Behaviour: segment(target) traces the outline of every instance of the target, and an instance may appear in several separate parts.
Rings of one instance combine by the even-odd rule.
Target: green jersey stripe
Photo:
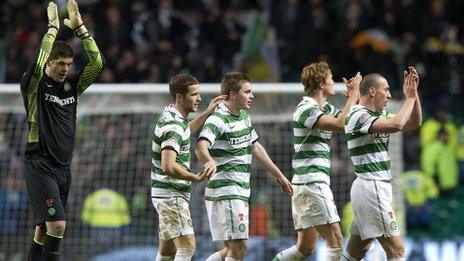
[[[178,183],[166,183],[156,180],[152,180],[152,188],[171,189],[177,190],[182,192],[189,193],[191,192],[191,185],[187,185]]]
[[[388,144],[386,143],[376,143],[374,144],[368,144],[361,146],[349,149],[349,154],[351,157],[365,154],[381,152],[388,151]]]
[[[306,121],[309,117],[311,115],[312,111],[316,109],[317,108],[308,107],[310,108],[305,109],[298,118],[296,122],[297,123],[303,126],[305,126]]]
[[[165,141],[171,138],[177,139],[175,140],[180,144],[182,144],[183,140],[182,136],[177,133],[173,131],[170,131],[165,133],[161,136],[161,140]]]
[[[217,166],[217,172],[235,172],[250,173],[251,169],[251,164],[239,164],[231,163],[227,163],[222,165]]]
[[[252,148],[251,146],[247,146],[247,147],[232,149],[210,149],[210,155],[213,157],[226,157],[241,156],[249,154],[252,154]]]
[[[223,133],[219,138],[218,136],[218,140],[228,140],[234,138],[239,138],[243,136],[248,135],[252,132],[253,128],[252,127],[248,127],[248,128],[243,129],[239,131],[229,132]]]
[[[307,136],[295,136],[293,137],[293,141],[295,144],[310,143],[324,143],[329,144],[330,140],[331,139],[325,139],[321,137],[309,135]]]
[[[358,165],[355,166],[355,172],[358,174],[373,172],[386,171],[390,170],[390,161],[379,161],[381,162],[376,162]]]
[[[320,166],[304,166],[302,167],[298,167],[293,169],[294,176],[295,175],[300,175],[304,174],[320,172],[325,174],[329,175],[330,169],[331,168]]]
[[[238,116],[232,115],[228,113],[228,114],[221,113],[217,109],[212,115],[216,116],[221,119],[224,123],[229,124],[227,123],[232,123],[240,121],[245,120],[248,118],[248,113],[242,110]]]
[[[212,131],[215,136],[219,136],[221,132],[220,131],[217,126],[211,123],[206,123],[203,128],[208,128]]]
[[[246,197],[238,195],[223,195],[225,196],[221,196],[215,197],[205,196],[205,200],[212,201],[230,200],[241,200],[247,202],[249,201],[248,197]]]
[[[294,154],[296,155],[292,158],[295,159],[299,159],[316,158],[321,158],[330,159],[331,154],[330,151],[300,151]]]
[[[163,169],[156,167],[152,162],[151,166],[151,170],[154,174],[155,173],[159,175],[163,175],[166,176],[166,174],[161,170]]]

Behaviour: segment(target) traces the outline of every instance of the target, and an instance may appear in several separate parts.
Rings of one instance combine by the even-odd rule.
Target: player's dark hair
[[[379,74],[375,73],[370,73],[372,74],[367,74],[367,75],[363,77],[360,83],[360,94],[362,95],[366,94],[368,89],[372,87],[376,89],[377,89],[380,84],[380,80],[384,77]]]
[[[169,83],[169,90],[173,101],[175,101],[177,93],[183,96],[188,92],[188,87],[192,85],[196,85],[200,82],[193,76],[189,74],[178,74],[171,78],[171,79]]]
[[[240,72],[233,72],[226,74],[221,83],[221,94],[225,95],[229,95],[230,91],[239,92],[242,87],[245,83],[249,83],[251,82],[249,78],[244,74]]]
[[[312,63],[304,67],[301,73],[301,82],[303,85],[305,94],[312,95],[319,87],[319,85],[325,83],[327,76],[331,73],[329,65],[323,61],[316,63]]]
[[[72,58],[74,57],[74,53],[72,48],[67,42],[63,41],[55,41],[53,44],[48,60],[52,60],[60,58]]]

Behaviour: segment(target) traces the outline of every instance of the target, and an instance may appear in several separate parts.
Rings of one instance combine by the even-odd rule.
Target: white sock
[[[170,261],[174,260],[174,257],[172,256],[161,256],[158,251],[155,261]]]
[[[231,257],[227,257],[226,256],[225,261],[240,261],[240,259],[238,259]]]
[[[303,260],[305,257],[298,249],[295,245],[290,248],[284,250],[279,253],[274,257],[273,261],[296,261]]]
[[[208,257],[205,261],[222,261],[222,258],[220,254],[220,251],[218,251],[214,253]]]
[[[349,253],[345,251],[342,255],[340,259],[340,261],[359,261],[356,258],[352,257]]]
[[[190,261],[194,253],[194,251],[193,250],[180,248],[179,250],[178,248],[175,256],[174,261]]]
[[[343,248],[341,247],[332,247],[328,246],[326,252],[326,260],[329,261],[339,261],[341,257],[343,254]]]
[[[400,257],[398,258],[394,258],[386,259],[389,261],[405,261],[406,260],[405,257]]]

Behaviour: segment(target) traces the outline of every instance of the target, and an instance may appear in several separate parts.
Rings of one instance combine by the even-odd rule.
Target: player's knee
[[[196,247],[195,240],[184,240],[181,245],[179,245],[177,249],[177,254],[182,248],[182,250],[194,252]]]
[[[245,240],[237,240],[230,244],[229,245],[229,251],[231,251],[237,255],[242,256],[246,253],[247,249],[247,241]]]
[[[405,247],[403,243],[396,243],[398,244],[391,245],[387,250],[387,254],[388,258],[399,258],[404,257],[405,253]]]
[[[66,221],[55,221],[51,222],[46,222],[47,232],[49,234],[55,236],[63,236],[66,228]]]
[[[297,248],[299,252],[305,256],[310,256],[314,253],[315,249],[315,244],[308,244],[308,242],[302,242],[304,243],[297,244]]]
[[[193,245],[193,249],[191,248],[181,248],[177,249],[177,250],[174,261],[189,261],[192,259],[194,252],[195,248]]]

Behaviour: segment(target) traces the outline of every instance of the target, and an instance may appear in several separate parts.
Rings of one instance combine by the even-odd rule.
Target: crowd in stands
[[[404,160],[405,172],[402,178],[408,210],[408,229],[433,230],[433,224],[446,224],[445,219],[462,218],[464,214],[453,213],[458,207],[448,204],[463,195],[464,175],[464,107],[460,105],[464,91],[464,1],[460,0],[305,0],[233,0],[152,0],[127,1],[119,0],[79,0],[84,21],[99,44],[106,60],[106,66],[99,79],[99,83],[152,83],[167,82],[172,75],[182,72],[192,73],[202,82],[218,82],[225,73],[232,70],[244,71],[256,82],[298,82],[301,68],[312,61],[325,60],[332,66],[335,82],[358,71],[364,74],[375,72],[385,75],[389,79],[394,98],[401,98],[402,73],[406,65],[415,65],[421,76],[420,91],[425,111],[423,126],[417,132],[404,133]],[[133,197],[127,199],[134,222],[154,211],[149,202],[140,197],[146,175],[150,138],[135,131],[151,133],[153,120],[151,115],[132,116],[125,118],[120,115],[116,118],[102,117],[95,121],[89,117],[82,119],[81,129],[77,133],[76,161],[84,164],[74,166],[80,175],[74,183],[88,194],[99,188],[92,185],[92,176],[107,182],[106,186],[120,189],[115,184],[124,184],[121,194]],[[0,7],[0,82],[17,84],[46,28],[45,0],[4,0]],[[19,213],[27,213],[27,204],[21,179],[23,144],[26,125],[22,116],[0,112],[0,223],[2,234],[11,233],[23,227],[15,223],[28,217],[19,217]],[[70,41],[76,47],[79,43],[69,31],[60,33],[59,38]],[[61,12],[65,12],[66,0],[57,0]],[[132,175],[130,179],[123,177],[113,178],[116,172]],[[147,126],[133,128],[133,124],[143,123]],[[80,203],[84,201],[82,197],[74,200]],[[93,132],[87,133],[85,128],[92,128]],[[100,159],[98,155],[112,155]],[[81,50],[76,56],[86,55]],[[108,140],[116,142],[110,144],[103,142]],[[144,155],[138,159],[133,155]],[[87,60],[78,58],[79,63]]]
[[[107,62],[99,81],[109,83],[167,82],[170,76],[180,72],[190,72],[202,82],[217,82],[225,72],[232,70],[246,71],[254,81],[298,81],[300,69],[311,61],[326,60],[333,67],[335,81],[340,81],[343,76],[353,75],[358,71],[363,73],[378,72],[388,77],[395,97],[401,97],[402,72],[406,65],[416,65],[421,76],[421,89],[427,113],[434,110],[432,101],[440,100],[451,108],[459,108],[452,103],[461,98],[464,67],[464,22],[461,18],[464,8],[464,2],[460,0],[432,0],[428,1],[408,0],[278,0],[259,1],[237,0],[233,1],[217,0],[141,0],[135,1],[111,0],[81,0],[80,5],[84,20],[99,44]],[[46,27],[44,1],[38,0],[27,1],[7,0],[2,3],[0,11],[0,69],[0,82],[18,82]],[[63,31],[58,37],[77,44],[70,31]],[[59,1],[60,12],[65,12],[65,0]]]

